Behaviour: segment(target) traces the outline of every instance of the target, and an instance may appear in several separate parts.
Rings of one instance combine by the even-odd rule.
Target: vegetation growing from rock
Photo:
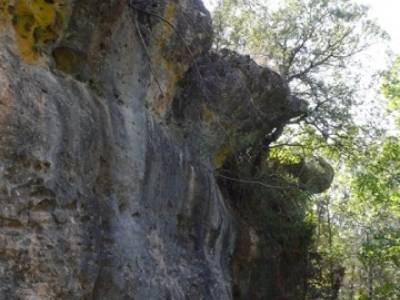
[[[366,9],[348,0],[286,0],[275,10],[261,0],[224,0],[215,13],[216,43],[212,49],[212,28],[210,15],[200,0],[63,1],[51,0],[0,0],[0,299],[205,299],[209,300],[256,299],[399,299],[399,195],[398,191],[400,150],[396,127],[385,133],[381,127],[361,127],[354,118],[360,91],[354,83],[361,77],[370,83],[367,74],[352,73],[359,68],[357,57],[371,42],[386,37],[366,16]],[[399,65],[398,61],[386,75],[382,89],[389,102],[388,116],[399,123]]]
[[[257,171],[252,173],[246,172],[246,168],[232,163],[222,170],[229,182],[229,172],[233,172],[237,178],[246,178],[249,182],[231,183],[243,187],[252,180],[256,180],[266,184],[249,188],[258,191],[248,197],[251,192],[232,192],[230,197],[236,196],[236,205],[247,207],[257,199],[266,207],[240,208],[249,219],[265,212],[265,222],[277,222],[281,227],[270,227],[263,234],[270,243],[276,242],[285,251],[294,248],[297,239],[303,239],[307,246],[302,251],[303,268],[301,273],[304,283],[297,282],[297,289],[289,284],[270,299],[286,298],[291,299],[396,299],[400,297],[398,287],[399,273],[399,211],[397,172],[399,142],[395,133],[386,133],[383,125],[373,121],[374,116],[363,115],[363,119],[371,121],[370,125],[357,123],[355,111],[367,103],[362,101],[364,91],[360,82],[368,82],[369,89],[380,82],[372,80],[374,75],[361,67],[362,53],[374,43],[385,40],[387,36],[367,15],[368,9],[351,1],[330,1],[292,0],[276,2],[251,0],[247,1],[220,0],[214,12],[214,24],[216,32],[215,49],[227,47],[243,53],[248,53],[259,62],[271,66],[286,79],[295,95],[308,101],[309,107],[305,113],[291,120],[293,126],[288,126],[278,140],[264,146],[263,165],[257,164]],[[385,77],[382,92],[389,101],[390,118],[398,120],[399,84],[399,59]],[[335,168],[336,177],[332,189],[322,195],[311,195],[306,192],[323,192],[317,188],[324,175],[306,161],[321,161],[319,155],[326,157]],[[287,228],[280,223],[282,215],[289,219],[295,212],[299,218],[294,223],[305,235],[296,232],[295,228]],[[264,284],[293,281],[288,273],[286,277],[265,278]],[[284,232],[294,243],[285,244],[275,235]],[[329,166],[326,171],[328,188],[332,180],[333,169]],[[268,205],[274,198],[279,198],[278,209]],[[316,175],[312,181],[307,174]],[[281,188],[286,187],[283,198]]]
[[[301,135],[303,139],[317,140],[319,144],[328,143],[334,151],[335,146],[350,151],[352,142],[362,142],[356,138],[362,129],[355,124],[351,109],[360,104],[359,97],[361,89],[359,82],[361,77],[367,82],[372,79],[367,77],[373,75],[362,71],[356,66],[360,64],[360,54],[373,44],[377,43],[387,36],[367,15],[367,8],[350,1],[291,0],[277,1],[273,10],[274,2],[253,0],[245,1],[221,0],[214,12],[214,24],[216,32],[215,49],[227,47],[243,53],[251,54],[258,61],[271,67],[288,81],[293,94],[309,102],[309,109],[292,122],[297,124],[295,132],[290,133],[291,138],[285,143],[294,144],[300,142],[291,136]]]

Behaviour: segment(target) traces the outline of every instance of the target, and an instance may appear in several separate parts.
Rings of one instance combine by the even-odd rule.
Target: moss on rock
[[[60,70],[65,73],[72,74],[78,73],[81,66],[81,64],[83,60],[83,55],[78,51],[68,47],[59,47],[55,49],[54,49],[52,53],[56,67]]]

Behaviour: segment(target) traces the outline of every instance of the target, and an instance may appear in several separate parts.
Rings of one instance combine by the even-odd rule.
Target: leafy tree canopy
[[[295,163],[318,152],[330,158],[337,166],[337,178],[333,189],[320,197],[314,197],[313,207],[308,217],[315,226],[315,255],[309,259],[314,274],[309,280],[309,288],[306,299],[400,299],[400,181],[400,139],[394,135],[400,127],[400,57],[383,79],[382,93],[387,100],[389,113],[397,119],[398,128],[388,135],[378,123],[383,121],[375,116],[375,124],[362,127],[356,120],[358,109],[368,106],[363,96],[366,89],[376,88],[374,77],[363,65],[362,54],[372,45],[382,41],[388,37],[367,15],[368,8],[349,0],[220,0],[214,14],[214,25],[216,32],[215,49],[230,48],[243,53],[250,53],[257,61],[273,68],[287,80],[294,94],[310,103],[307,113],[293,120],[293,125],[286,128],[285,133],[275,144],[269,147],[269,159],[276,159],[284,163]],[[341,292],[336,279],[343,275]]]
[[[309,111],[292,122],[296,125],[296,132],[303,137],[294,139],[304,145],[304,140],[317,139],[342,148],[351,148],[361,128],[354,121],[354,109],[360,102],[360,94],[362,87],[361,76],[365,82],[367,76],[372,75],[361,69],[359,54],[375,43],[386,38],[386,34],[373,22],[367,16],[367,8],[348,0],[286,0],[282,1],[248,0],[221,0],[214,13],[214,25],[216,29],[216,48],[220,49],[225,47],[232,48],[240,52],[249,53],[259,61],[263,62],[277,70],[288,82],[295,95],[310,102]]]

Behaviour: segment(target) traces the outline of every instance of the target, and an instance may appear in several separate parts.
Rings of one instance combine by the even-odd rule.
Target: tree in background
[[[336,217],[335,226],[338,234],[335,238],[342,245],[344,262],[348,269],[345,285],[342,291],[343,299],[400,299],[400,289],[398,284],[400,277],[400,194],[399,188],[400,174],[400,142],[398,138],[387,136],[361,156],[347,166],[347,174],[343,176],[341,185],[345,184],[349,187],[347,196],[341,197],[336,196],[334,203],[330,208]]]
[[[294,94],[311,103],[307,113],[291,121],[295,125],[288,128],[280,140],[269,148],[269,158],[284,160],[321,154],[329,157],[337,166],[337,180],[331,191],[319,197],[314,197],[314,206],[308,217],[315,226],[314,239],[314,248],[309,250],[309,271],[303,299],[400,299],[400,189],[400,139],[384,134],[384,129],[377,123],[383,120],[375,116],[375,124],[362,128],[355,120],[355,110],[365,104],[363,96],[364,89],[373,87],[375,74],[368,73],[360,64],[360,55],[370,46],[386,38],[385,33],[367,17],[368,9],[349,0],[285,0],[281,1],[243,0],[221,0],[214,13],[214,25],[216,32],[215,46],[217,50],[227,47],[243,53],[250,53],[257,61],[273,68],[287,80]],[[390,110],[400,124],[398,112],[400,107],[400,58],[385,77],[382,92],[388,100]]]
[[[221,0],[214,13],[214,24],[216,32],[215,48],[220,49],[225,47],[249,54],[278,71],[288,82],[295,95],[310,102],[309,111],[292,122],[296,125],[295,135],[292,131],[287,136],[300,135],[301,138],[285,140],[286,145],[300,142],[305,145],[317,140],[321,148],[324,141],[342,148],[351,146],[360,128],[355,125],[352,110],[360,102],[358,97],[369,74],[360,68],[359,54],[375,43],[386,37],[383,31],[367,17],[367,8],[348,0],[286,0],[282,1],[248,0]],[[360,76],[364,76],[362,84]]]
[[[361,149],[353,154],[351,158],[345,161],[337,177],[335,187],[320,200],[316,202],[318,208],[315,215],[319,229],[316,236],[316,247],[319,253],[324,253],[323,257],[318,263],[316,267],[323,276],[315,277],[310,281],[311,296],[317,294],[322,299],[331,299],[325,296],[332,292],[329,276],[333,274],[330,270],[332,265],[340,261],[346,270],[339,296],[340,299],[379,300],[396,300],[400,298],[400,223],[400,141],[396,128],[392,128],[392,132],[376,140],[366,149]],[[387,98],[390,113],[398,120],[398,105],[400,98],[399,81],[400,83],[399,60],[398,58],[392,68],[387,74],[382,87],[382,92]]]
[[[387,73],[385,77],[384,82],[382,86],[382,92],[385,97],[388,101],[388,106],[389,110],[394,116],[399,124],[400,116],[398,112],[400,109],[400,57],[398,57],[393,64],[392,68]]]
[[[358,282],[360,288],[358,292],[365,299],[400,299],[400,180],[400,141],[397,131],[393,134],[384,137],[379,140],[364,153],[350,163],[351,169],[351,195],[350,202],[346,204],[347,212],[353,214],[352,218],[347,218],[359,224],[353,224],[353,235],[357,233],[361,246],[356,253],[357,260],[354,265],[354,269],[358,270],[359,276],[352,279],[353,282]],[[388,101],[389,112],[393,113],[398,125],[399,117],[398,113],[400,101],[400,58],[398,58],[386,76],[381,89]]]

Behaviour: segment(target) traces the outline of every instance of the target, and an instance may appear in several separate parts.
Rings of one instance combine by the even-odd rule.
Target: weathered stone
[[[210,17],[201,4],[194,1],[162,2],[157,12],[175,28],[158,18],[149,16],[152,22],[150,29],[141,17],[140,23],[134,22],[140,13],[129,7],[126,1],[100,1],[65,2],[71,16],[64,30],[49,49],[27,59],[18,42],[18,33],[11,22],[2,24],[0,35],[0,128],[1,136],[0,159],[0,233],[2,241],[0,245],[0,299],[182,299],[186,297],[214,299],[230,299],[228,254],[233,251],[234,234],[230,215],[211,172],[192,156],[189,149],[178,143],[169,129],[163,125],[163,115],[170,105],[177,82],[184,74],[194,57],[207,50],[210,44]],[[197,28],[202,21],[206,28]],[[185,224],[178,220],[191,220]]]
[[[324,158],[320,157],[312,157],[301,161],[299,164],[291,166],[291,173],[298,178],[300,183],[300,187],[309,192],[316,194],[321,193],[327,190],[331,185],[334,178],[334,171],[332,167]]]
[[[227,152],[242,150],[304,110],[303,102],[291,97],[287,86],[277,74],[258,66],[249,58],[232,53],[208,54],[212,38],[210,16],[199,0],[151,1],[151,5],[143,1],[34,1],[0,1],[0,299],[233,299],[231,257],[235,254],[237,227],[229,201],[222,193],[214,174],[216,156],[223,162]],[[250,248],[251,256],[258,257],[258,236],[253,231]],[[37,10],[38,4],[47,14]]]
[[[257,144],[268,134],[281,127],[291,119],[305,112],[307,105],[304,101],[292,96],[286,82],[276,73],[267,68],[260,67],[248,56],[242,56],[228,50],[223,50],[221,54],[214,53],[208,54],[198,59],[187,74],[173,103],[172,112],[173,119],[188,132],[187,138],[194,147],[199,146],[199,152],[214,159],[214,165],[220,167],[226,156],[233,153],[237,153]]]

